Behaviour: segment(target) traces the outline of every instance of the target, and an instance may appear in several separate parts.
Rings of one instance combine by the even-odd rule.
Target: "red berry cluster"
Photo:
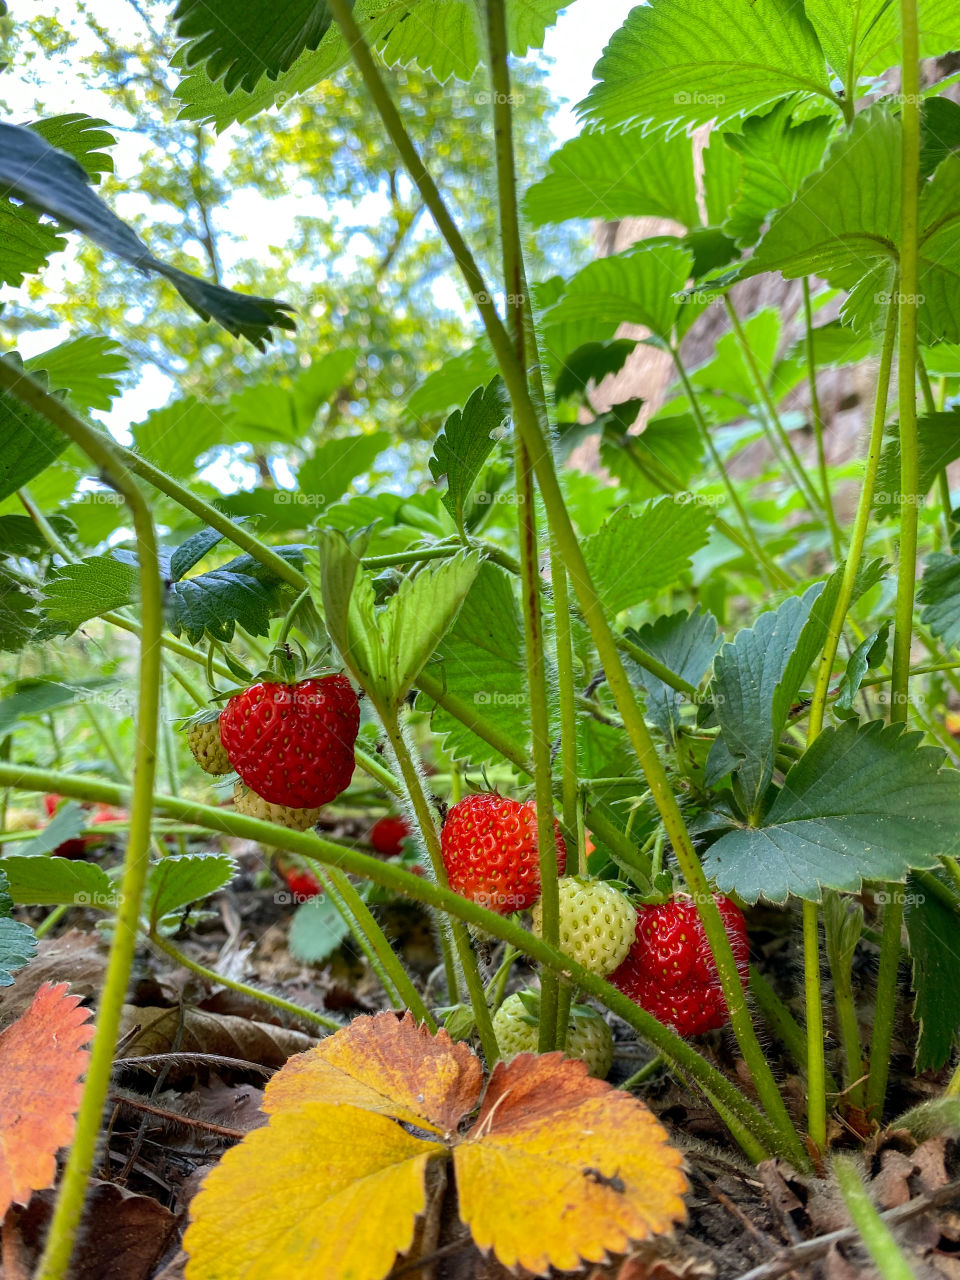
[[[649,1013],[684,1036],[696,1035],[727,1024],[729,1013],[710,948],[694,901],[676,898],[662,904],[639,907],[636,938],[626,959],[610,976],[609,981]],[[741,982],[746,987],[748,972],[748,939],[744,917],[734,903],[723,895],[714,896],[732,948]]]

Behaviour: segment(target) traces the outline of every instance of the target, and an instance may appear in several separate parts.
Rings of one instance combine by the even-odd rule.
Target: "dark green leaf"
[[[917,423],[919,454],[919,493],[925,496],[932,487],[939,472],[960,456],[960,408],[947,412],[922,415]],[[875,486],[874,503],[877,517],[898,516],[900,499],[900,457],[899,434],[894,434],[884,447],[881,457]]]
[[[216,546],[223,540],[224,535],[209,527],[205,527],[182,543],[173,553],[169,562],[169,576],[174,581],[179,580],[194,567]]]
[[[848,718],[855,715],[853,701],[868,670],[882,664],[886,656],[890,624],[885,624],[865,638],[852,653],[838,687],[838,695],[833,705],[835,714],[841,718]]]
[[[665,616],[636,630],[627,628],[626,637],[690,684],[697,685],[710,666],[718,647],[718,629],[716,619],[708,612],[702,614],[699,606],[691,613],[681,612]],[[679,711],[685,697],[645,670],[635,666],[635,678],[646,691],[646,717],[658,726],[668,740],[675,740],[681,717]]]
[[[143,910],[153,926],[166,916],[194,902],[202,900],[225,887],[236,874],[237,865],[233,858],[222,854],[188,854],[184,855],[168,855],[150,869]]]
[[[4,695],[0,700],[0,735],[9,731],[21,718],[41,715],[56,708],[69,705],[85,697],[115,686],[115,681],[105,676],[71,683],[37,678],[29,678],[15,682],[4,689]]]
[[[39,134],[25,128],[0,122],[0,191],[14,195],[84,234],[111,254],[131,264],[143,272],[160,274],[169,279],[187,303],[205,320],[213,319],[236,336],[245,337],[260,350],[274,337],[273,329],[295,329],[289,305],[254,296],[238,294],[190,275],[155,258],[128,225],[118,218],[90,188],[88,172],[71,156],[50,146]]]
[[[498,376],[485,389],[477,388],[462,410],[457,410],[447,418],[443,430],[437,438],[429,464],[435,482],[446,476],[448,485],[442,496],[444,505],[461,530],[463,529],[467,502],[482,468],[494,446],[493,433],[501,428],[509,412],[502,381]]]
[[[917,592],[917,601],[924,606],[921,616],[922,621],[948,648],[960,643],[960,556],[935,553],[927,558],[924,573]]]
[[[960,773],[942,768],[943,752],[921,745],[921,733],[905,733],[901,724],[885,726],[878,721],[861,726],[849,720],[838,728],[826,728],[789,771],[761,825],[729,832],[709,848],[703,869],[723,892],[734,892],[751,902],[760,897],[778,903],[793,895],[819,902],[822,887],[857,892],[865,880],[904,882],[909,870],[936,866],[939,854],[957,849],[960,838]]]
[[[25,924],[0,915],[0,987],[12,985],[13,979],[13,972],[28,963],[36,955],[37,941],[33,931]]]
[[[2,389],[0,393],[0,500],[15,492],[48,466],[67,448],[68,438],[43,416],[26,406],[11,392]],[[20,365],[19,357],[3,357],[7,364]]]
[[[924,891],[917,880],[908,881],[907,906],[905,918],[912,964],[912,988],[915,994],[913,1016],[920,1029],[915,1051],[916,1072],[941,1069],[952,1057],[960,1029],[960,985],[957,981],[956,963],[960,948],[960,916],[934,893]]]
[[[558,402],[573,396],[585,396],[590,383],[597,384],[606,377],[620,371],[638,344],[635,339],[615,339],[604,343],[588,343],[576,349],[565,360],[557,376],[555,384],[555,397]]]

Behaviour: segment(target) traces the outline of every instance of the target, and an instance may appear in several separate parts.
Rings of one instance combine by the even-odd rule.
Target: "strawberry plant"
[[[716,1113],[716,1132],[754,1164],[774,1158],[811,1183],[832,1177],[884,1274],[906,1265],[843,1148],[876,1147],[892,1122],[918,1135],[955,1129],[960,1029],[960,749],[960,516],[951,497],[960,447],[960,109],[938,61],[960,50],[960,16],[940,1],[649,0],[612,33],[580,111],[583,129],[530,172],[522,115],[527,51],[539,49],[561,6],[512,0],[395,5],[303,0],[280,21],[265,0],[218,7],[180,0],[173,12],[175,95],[192,127],[240,125],[304,111],[314,145],[340,109],[361,114],[353,159],[377,136],[362,180],[388,200],[397,228],[373,276],[378,300],[407,241],[429,279],[438,237],[476,329],[413,358],[416,386],[404,385],[388,301],[373,307],[377,342],[337,343],[320,278],[290,302],[225,286],[197,173],[189,184],[206,222],[211,279],[119,216],[108,181],[113,133],[82,114],[0,124],[0,282],[17,289],[70,243],[115,280],[132,270],[174,286],[185,336],[201,323],[227,368],[173,362],[172,396],[120,441],[93,415],[111,406],[133,351],[87,325],[31,357],[26,299],[0,355],[0,648],[10,659],[0,702],[0,986],[29,971],[41,935],[81,907],[105,921],[111,947],[88,1072],[38,1276],[67,1276],[95,1153],[137,947],[325,1038],[278,1071],[263,1100],[269,1121],[231,1148],[198,1192],[185,1242],[190,1280],[300,1274],[382,1280],[396,1264],[429,1266],[454,1213],[477,1249],[538,1274],[628,1252],[683,1220],[681,1152],[636,1093],[655,1070]],[[289,950],[304,966],[356,960],[371,977],[384,1011],[345,1026],[333,999],[319,1009],[194,955],[208,899],[244,878],[251,846],[273,861],[245,893],[282,882]],[[567,223],[660,218],[661,232],[592,256]],[[426,922],[430,962],[406,965],[388,913],[399,904]],[[171,346],[168,297],[137,319],[138,342]],[[303,286],[294,263],[254,274],[265,295]],[[443,157],[476,175],[466,206]],[[651,1055],[631,1077],[618,1060],[629,1043]],[[13,1200],[51,1180],[8,1176]],[[419,75],[437,82],[419,104],[404,92]],[[863,439],[847,420],[849,401],[863,408]]]

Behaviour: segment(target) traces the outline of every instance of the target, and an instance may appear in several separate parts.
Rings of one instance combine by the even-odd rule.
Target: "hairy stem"
[[[916,388],[919,270],[919,167],[920,145],[919,73],[919,33],[916,0],[900,0],[903,53],[901,127],[902,149],[902,228],[900,250],[901,291],[898,348],[898,389],[900,432],[900,540],[891,688],[890,722],[906,722],[908,707],[920,496]],[[885,1099],[895,1015],[903,909],[902,896],[892,884],[883,914],[882,941],[876,993],[876,1008],[866,1095],[867,1106],[880,1120]]]
[[[163,622],[163,600],[156,539],[150,508],[112,446],[110,438],[77,418],[60,400],[48,395],[24,373],[0,360],[0,386],[57,427],[86,454],[129,505],[138,547],[142,629],[139,669],[138,704],[130,824],[119,899],[93,1046],[74,1136],[44,1250],[37,1272],[38,1280],[62,1280],[68,1270],[94,1158],[103,1107],[109,1089],[111,1068],[134,954],[140,906],[147,874],[157,750],[161,674],[161,633]]]
[[[560,710],[560,748],[562,821],[564,838],[568,850],[578,846],[578,802],[579,786],[577,770],[577,718],[573,656],[572,632],[570,624],[567,575],[563,562],[554,549],[551,553],[551,580],[553,596],[557,673]]]
[[[842,537],[834,508],[824,445],[824,426],[817,384],[812,307],[809,276],[802,280],[808,388],[810,401],[811,418],[815,436],[820,484],[822,492],[821,503],[827,517],[835,561],[838,565],[842,558]]]

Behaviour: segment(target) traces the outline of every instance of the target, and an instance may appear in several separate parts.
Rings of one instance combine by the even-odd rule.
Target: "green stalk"
[[[866,1249],[884,1280],[918,1280],[917,1273],[910,1264],[874,1205],[866,1189],[855,1157],[845,1155],[834,1158],[833,1168],[845,1205]]]
[[[773,584],[782,573],[772,562],[758,541],[745,508],[717,450],[697,396],[682,361],[678,350],[672,348],[671,353],[695,421],[699,429],[702,439],[740,521],[749,549],[765,573],[768,586]]]
[[[147,933],[150,945],[158,949],[179,965],[212,983],[229,989],[330,1031],[341,1030],[343,1024],[336,1020],[268,992],[263,991],[246,983],[229,978],[192,959],[172,942],[156,933]]]
[[[826,1096],[822,998],[820,978],[819,915],[816,903],[804,901],[802,905],[805,1007],[806,1011],[808,1122],[809,1137],[819,1152],[826,1148]]]
[[[373,57],[354,18],[348,0],[329,0],[331,15],[338,24],[389,135],[464,276],[493,347],[513,408],[515,426],[528,450],[558,550],[564,560],[612,694],[675,851],[680,868],[704,926],[730,1013],[732,1027],[761,1099],[781,1137],[782,1144],[799,1167],[809,1167],[807,1154],[796,1132],[752,1026],[731,946],[675,797],[618,652],[617,646],[563,499],[549,447],[529,391],[526,373],[520,364],[477,265],[406,130]]]
[[[920,144],[919,79],[919,36],[916,0],[901,0],[902,45],[903,49],[901,126],[903,171],[902,178],[901,297],[898,351],[898,382],[901,470],[900,540],[891,690],[890,722],[906,722],[908,706],[920,498],[916,390],[919,271],[919,166]],[[902,897],[895,884],[888,886],[889,899],[884,909],[880,959],[876,992],[876,1008],[866,1095],[867,1106],[880,1120],[886,1093],[895,1014],[903,908]]]
[[[127,774],[114,743],[90,702],[85,700],[81,704],[85,715],[94,731],[112,765],[117,778],[121,781],[127,781]]]
[[[447,916],[440,918],[440,931],[450,1003],[456,1003],[459,998],[459,983],[448,936],[452,937],[453,947],[464,977],[484,1055],[491,1069],[500,1055],[484,988],[473,949],[461,918]],[[378,708],[384,728],[393,749],[409,801],[416,816],[421,835],[429,856],[437,886],[449,892],[449,884],[436,825],[416,767],[394,711],[387,712]]]
[[[331,878],[332,872],[322,868],[314,861],[314,870],[316,878],[348,929],[355,943],[361,951],[383,988],[388,1001],[395,1010],[403,1010],[405,1003],[383,967],[376,952],[352,915],[342,897],[337,891]]]
[[[120,460],[109,437],[88,425],[16,368],[0,360],[0,387],[50,422],[81,448],[127,503],[131,513],[138,547],[142,627],[139,671],[137,720],[130,827],[111,945],[87,1076],[77,1119],[75,1135],[66,1164],[44,1251],[37,1272],[38,1280],[63,1280],[68,1270],[95,1153],[103,1107],[107,1097],[116,1042],[135,949],[140,904],[147,875],[155,770],[161,672],[161,632],[163,624],[163,599],[155,532],[149,506]]]
[[[562,821],[564,837],[568,850],[578,846],[578,802],[579,786],[577,770],[577,719],[572,632],[570,622],[567,575],[562,560],[552,548],[551,555],[551,579],[553,591],[554,620],[560,716],[560,748]]]
[[[313,833],[292,831],[224,808],[159,794],[152,796],[153,808],[171,818],[234,837],[289,851],[361,877],[464,921],[513,946],[517,951],[572,978],[587,994],[596,998],[625,1021],[665,1057],[668,1063],[695,1081],[712,1103],[721,1103],[768,1152],[787,1154],[783,1136],[734,1085],[686,1042],[606,982],[563,953],[554,950],[512,918],[500,916],[434,882],[386,862]],[[131,788],[91,777],[0,762],[0,786],[35,792],[56,792],[72,799],[97,801],[117,805],[130,804]],[[810,1168],[805,1157],[800,1167]]]
[[[540,873],[542,936],[549,945],[556,947],[559,939],[558,873],[552,795],[550,730],[543,635],[542,586],[540,578],[534,485],[527,446],[519,434],[515,443],[516,492],[525,642],[525,659],[533,757]],[[518,366],[527,370],[537,353],[526,350],[526,283],[522,254],[517,201],[505,0],[487,0],[487,28],[491,81],[503,277],[509,330]],[[559,986],[556,974],[548,969],[541,976],[539,1047],[542,1052],[559,1047],[566,1027],[558,1023]]]
[[[809,277],[804,276],[802,281],[808,385],[812,420],[815,436],[820,482],[822,491],[821,502],[828,520],[835,561],[838,565],[842,558],[842,538],[833,503],[824,444],[824,427],[817,385],[816,364],[814,346],[812,309]]]
[[[750,378],[765,414],[765,432],[774,454],[779,460],[804,498],[811,513],[816,519],[822,519],[824,505],[809,480],[780,419],[779,412],[760,369],[729,294],[725,293],[723,297],[725,309],[736,341],[746,364]]]
[[[892,297],[887,314],[873,409],[871,430],[865,471],[839,593],[829,624],[824,648],[819,662],[809,715],[808,745],[818,736],[821,730],[832,677],[833,666],[847,613],[849,609],[870,523],[876,479],[881,455],[891,370],[896,338],[898,309],[896,299],[899,286],[895,279]]]

